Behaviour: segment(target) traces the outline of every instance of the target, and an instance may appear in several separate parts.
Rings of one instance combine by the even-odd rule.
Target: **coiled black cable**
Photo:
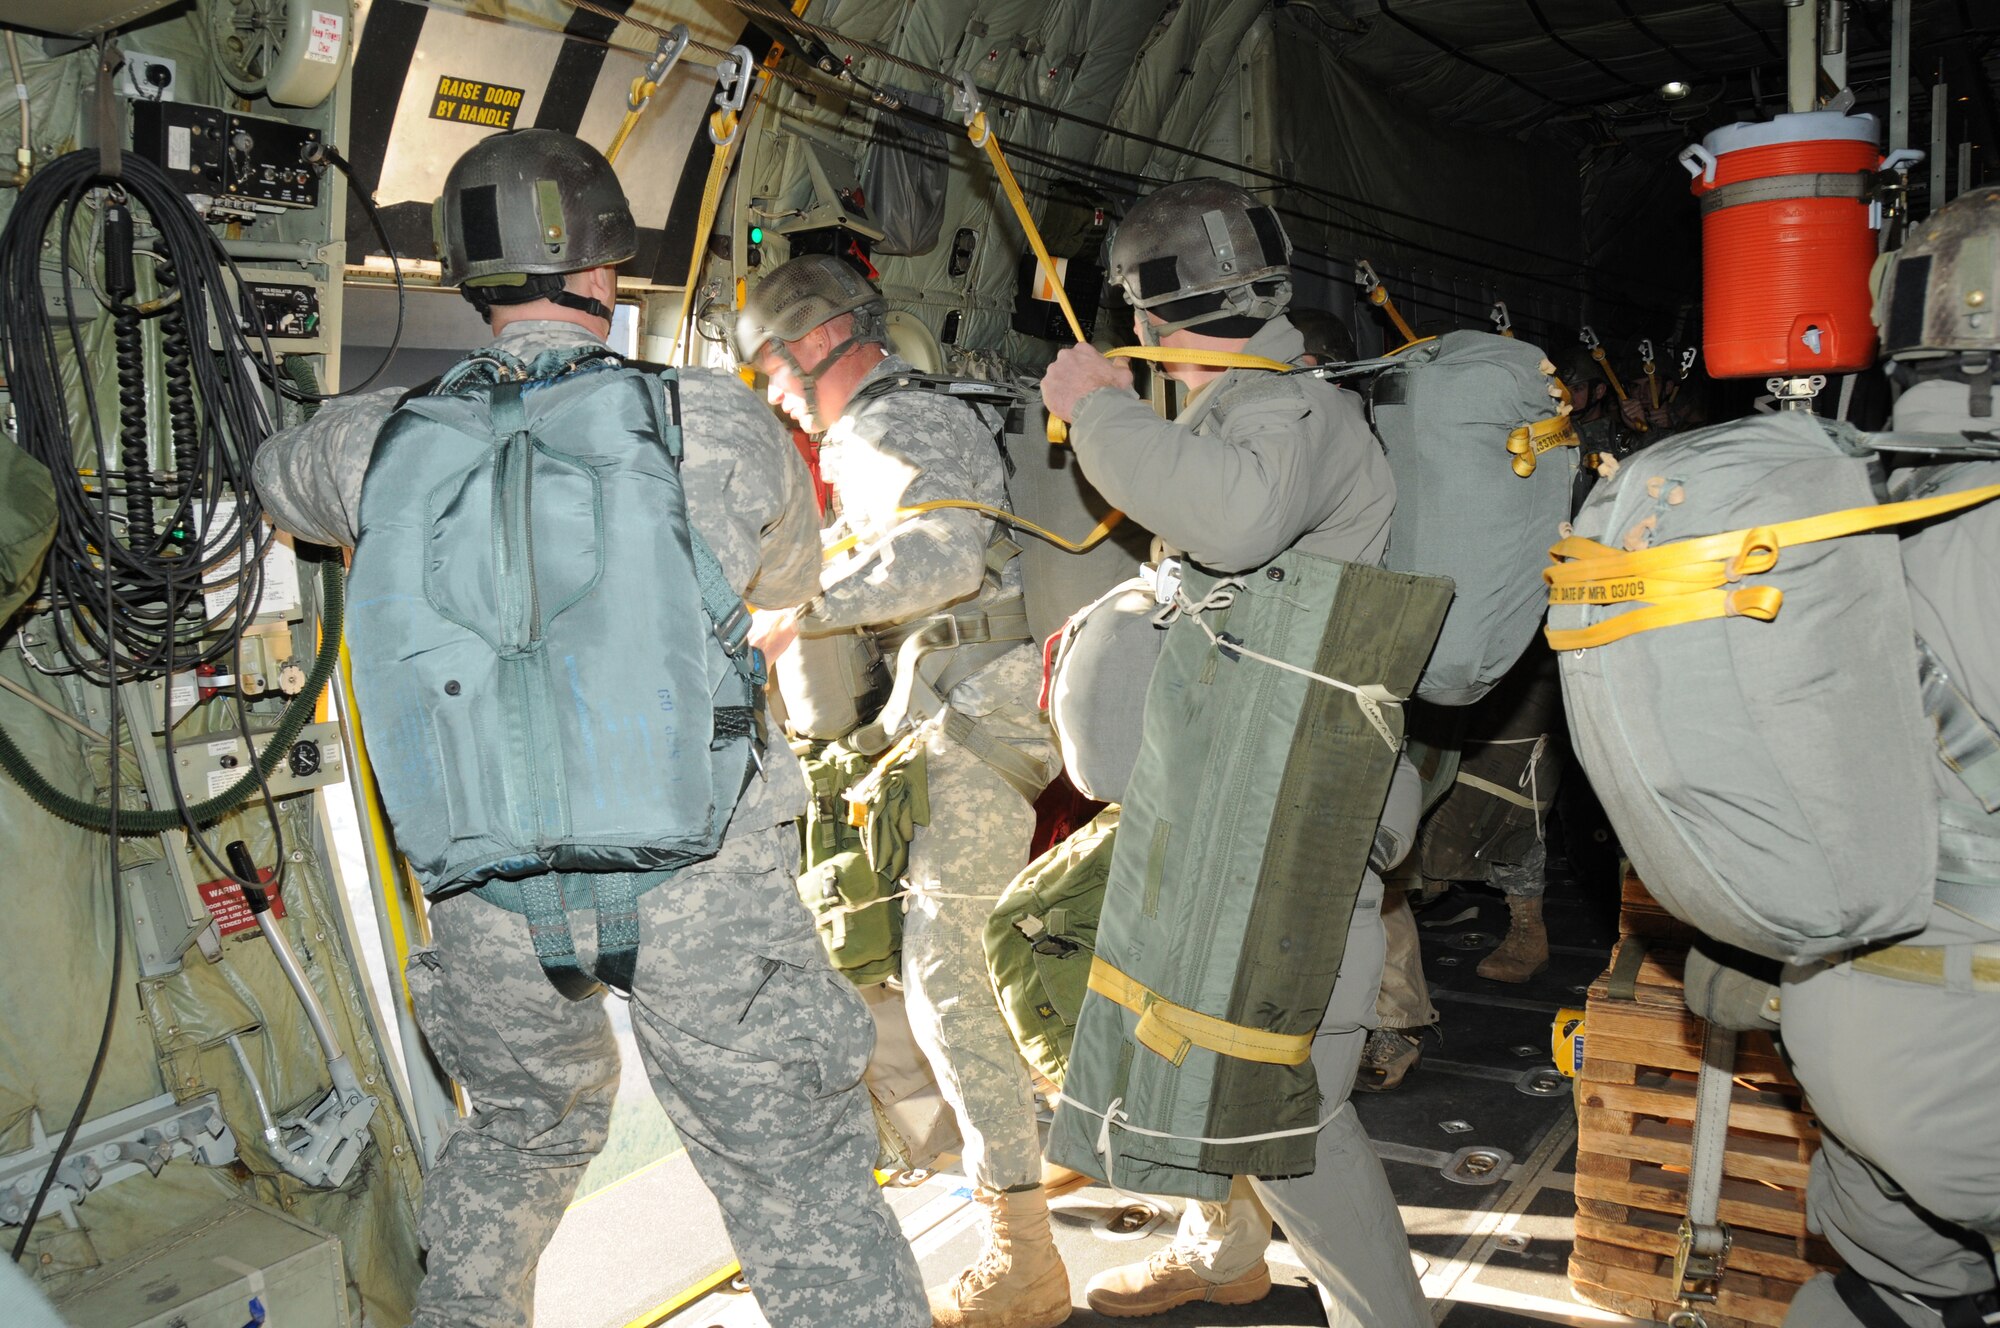
[[[19,445],[49,468],[56,487],[60,522],[48,564],[57,640],[67,667],[101,686],[198,667],[229,661],[261,598],[261,562],[271,536],[250,480],[253,451],[270,430],[271,405],[249,365],[255,357],[238,320],[229,315],[224,270],[234,267],[219,241],[158,166],[127,153],[117,182],[101,177],[98,153],[77,151],[50,163],[28,180],[0,237],[0,356],[16,409]],[[102,339],[77,312],[89,295],[79,279],[78,218],[86,208],[118,209],[128,202],[154,231],[152,242],[179,298],[159,304],[178,327],[187,362],[171,374],[168,405],[174,436],[177,510],[163,531],[154,519],[155,485],[145,442],[148,412],[129,299],[112,292],[123,453],[115,466],[97,383],[110,377],[101,361]],[[131,257],[107,210],[105,275],[118,282]],[[51,317],[44,243],[53,239],[59,252],[64,315]],[[203,596],[223,589],[231,592],[216,619],[205,614]],[[214,326],[220,334],[222,350],[195,343],[193,333]],[[98,500],[107,495],[124,499],[118,511]]]

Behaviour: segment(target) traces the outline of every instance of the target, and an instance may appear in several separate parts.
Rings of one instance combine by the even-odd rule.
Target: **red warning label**
[[[207,908],[216,922],[221,936],[226,938],[246,930],[255,930],[257,926],[256,916],[250,908],[239,885],[229,878],[202,883],[200,890]],[[272,911],[277,918],[285,917],[285,909],[281,898],[274,901]],[[274,874],[270,868],[259,868],[259,879],[268,883]]]

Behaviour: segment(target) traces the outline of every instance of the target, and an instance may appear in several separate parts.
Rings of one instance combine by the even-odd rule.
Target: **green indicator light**
[[[749,230],[749,241],[753,244],[761,244],[764,237],[763,229],[759,226],[752,225]]]

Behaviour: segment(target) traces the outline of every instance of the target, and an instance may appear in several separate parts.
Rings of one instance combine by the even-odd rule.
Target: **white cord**
[[[1155,625],[1167,626],[1184,614],[1197,624],[1218,650],[1258,661],[1349,693],[1355,697],[1364,716],[1392,752],[1400,752],[1400,744],[1388,726],[1382,711],[1384,705],[1400,706],[1404,699],[1379,684],[1351,684],[1260,653],[1238,643],[1223,640],[1202,618],[1208,610],[1229,608],[1233,603],[1237,592],[1245,587],[1242,578],[1231,578],[1218,582],[1200,601],[1190,601],[1179,589],[1175,590],[1172,602],[1154,614]]]
[[[1153,1138],[1222,1146],[1254,1143],[1299,1136],[1316,1134],[1327,1126],[1347,1104],[1345,1100],[1330,1113],[1313,1126],[1234,1137],[1189,1136],[1154,1130],[1133,1124],[1122,1109],[1123,1097],[1114,1097],[1105,1110],[1100,1112],[1058,1091],[1049,1100],[1056,1104],[1069,1106],[1099,1120],[1100,1126],[1094,1147],[1105,1168],[1104,1180],[1108,1187],[1131,1198],[1144,1198],[1118,1187],[1114,1175],[1114,1152],[1111,1141],[1111,1131],[1114,1125],[1124,1131]]]

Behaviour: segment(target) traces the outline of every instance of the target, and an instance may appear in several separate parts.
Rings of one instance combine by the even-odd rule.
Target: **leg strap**
[[[568,908],[566,886],[571,877],[563,873],[546,873],[520,882],[522,904],[536,956],[551,984],[566,998],[575,1002],[596,995],[604,984],[629,992],[634,981],[639,937],[636,890],[632,873],[587,873],[597,917],[598,960],[591,971],[584,970],[577,956]]]

